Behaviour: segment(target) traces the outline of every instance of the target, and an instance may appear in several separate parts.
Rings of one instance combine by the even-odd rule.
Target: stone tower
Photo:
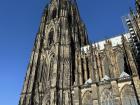
[[[140,69],[139,71],[140,65],[140,36],[140,28],[139,24],[135,25],[133,21],[136,20],[140,23],[139,13],[140,7],[137,2],[137,10],[138,14],[130,18],[126,18],[126,22],[128,26],[129,32],[116,37],[111,38],[94,44],[89,44],[85,25],[81,20],[76,2],[75,0],[51,0],[49,5],[46,6],[42,17],[40,26],[36,37],[34,46],[27,71],[21,96],[19,103],[19,105],[140,105]]]
[[[80,52],[80,48],[85,45],[88,44],[88,40],[85,28],[85,26],[81,20],[76,2],[75,0],[51,0],[49,5],[46,6],[44,11],[39,29],[39,30],[36,37],[34,46],[30,60],[30,61],[26,75],[24,84],[20,100],[19,105],[73,105],[73,103],[72,88],[73,84],[79,84],[78,78],[77,67],[78,69],[77,63],[78,55]]]

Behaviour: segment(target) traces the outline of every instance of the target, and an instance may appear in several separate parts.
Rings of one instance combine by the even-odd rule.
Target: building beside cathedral
[[[128,32],[124,34],[121,34],[118,36],[95,43],[89,43],[88,38],[87,31],[85,25],[81,19],[79,11],[75,0],[51,0],[49,4],[45,7],[38,32],[35,41],[27,71],[24,84],[19,103],[19,105],[140,105],[140,1],[138,0],[136,2],[136,13],[131,10],[128,16],[124,17],[125,23],[128,28]]]

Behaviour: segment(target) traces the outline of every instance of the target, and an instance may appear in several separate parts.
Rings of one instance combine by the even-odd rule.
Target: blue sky
[[[42,12],[44,7],[48,1],[49,0],[0,0],[0,75],[0,96],[1,102],[0,100],[0,105],[17,105],[19,100],[20,93],[22,88],[25,75],[27,67],[31,53],[34,41],[39,25],[41,17]],[[124,32],[123,26],[121,21],[121,17],[125,15],[127,15],[130,6],[134,8],[134,0],[81,0],[77,0],[81,16],[87,27],[90,40],[95,41],[103,40],[103,39],[111,37],[115,35],[120,34]]]

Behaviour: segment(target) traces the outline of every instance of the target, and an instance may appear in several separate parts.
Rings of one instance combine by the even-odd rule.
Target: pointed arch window
[[[87,61],[89,61],[87,57],[86,59],[86,63],[87,67],[86,65],[87,69],[86,67],[87,71],[87,77],[89,80],[90,76],[90,72],[89,67],[89,62]]]
[[[71,14],[68,14],[68,22],[70,26],[72,23],[72,18]]]
[[[85,93],[82,100],[82,105],[93,105],[92,92],[89,91],[85,92]]]
[[[131,69],[129,64],[128,63],[128,57],[127,59],[126,55],[124,55],[124,70],[127,74],[132,75]]]
[[[54,41],[54,31],[55,30],[51,29],[48,35],[48,45],[50,46]]]
[[[50,61],[49,70],[50,74],[50,78],[51,86],[55,86],[55,83],[56,79],[55,81],[56,77],[56,72],[54,68],[54,61],[55,63],[54,59],[55,60],[54,56],[56,55],[52,55],[52,58],[50,58],[51,60]]]
[[[67,9],[68,5],[66,4],[68,4],[66,0],[64,0],[61,6],[62,6],[62,9]]]
[[[52,77],[54,72],[54,70],[53,72],[54,60],[54,55],[52,55],[50,62],[50,71]]]
[[[101,105],[114,105],[114,100],[113,96],[112,91],[111,91],[108,89],[104,89],[102,93],[101,94]]]
[[[125,85],[127,86],[124,86],[123,90],[121,91],[121,95],[122,105],[138,105],[135,93],[133,87],[129,85]]]
[[[85,82],[85,78],[83,77],[85,77],[84,66],[84,61],[82,57],[81,59],[81,64],[82,74],[82,78],[83,84]]]
[[[104,71],[104,75],[106,75],[110,77],[110,67],[109,67],[111,63],[110,59],[106,57],[103,59],[103,65]]]
[[[57,9],[55,7],[52,11],[51,17],[52,19],[56,18],[57,13]]]
[[[124,57],[122,53],[118,53],[117,57],[117,61],[118,67],[120,74],[123,72],[124,72]]]

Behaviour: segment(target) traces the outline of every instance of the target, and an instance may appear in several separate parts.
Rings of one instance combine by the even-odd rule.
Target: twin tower
[[[125,35],[121,37],[121,44],[119,44],[114,47],[110,40],[106,40],[104,45],[104,49],[100,49],[102,47],[96,44],[94,46],[89,44],[86,28],[80,17],[77,5],[75,0],[51,0],[49,4],[45,7],[38,32],[35,41],[27,71],[22,92],[20,98],[19,105],[139,105],[140,91],[140,81],[138,77],[138,70],[131,50],[129,41],[128,41],[126,36],[130,35]],[[86,51],[84,50],[87,44]]]

